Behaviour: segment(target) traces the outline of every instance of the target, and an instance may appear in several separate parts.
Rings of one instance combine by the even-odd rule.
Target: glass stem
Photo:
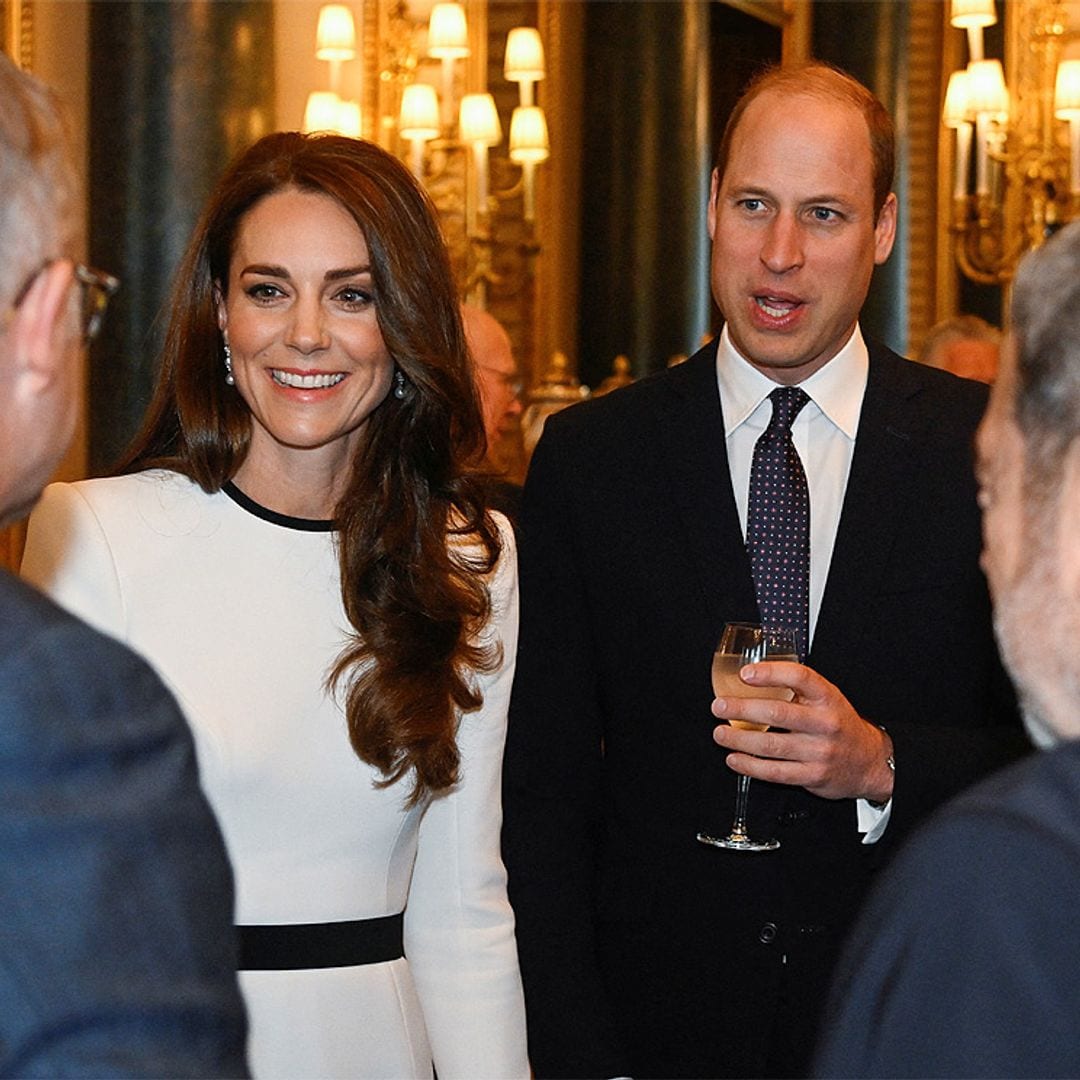
[[[747,836],[746,825],[749,786],[751,778],[746,775],[738,775],[735,819],[732,829],[732,837],[743,838]]]

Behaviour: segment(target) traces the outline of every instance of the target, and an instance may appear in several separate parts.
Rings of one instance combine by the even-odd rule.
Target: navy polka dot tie
[[[791,437],[791,424],[810,397],[799,387],[781,387],[769,394],[773,408],[771,422],[755,444],[750,479],[747,530],[747,543],[761,620],[764,625],[790,627],[795,630],[800,659],[806,659],[809,621],[810,515],[808,487],[804,469]]]

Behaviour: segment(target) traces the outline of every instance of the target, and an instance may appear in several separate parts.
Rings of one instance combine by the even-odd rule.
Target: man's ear
[[[69,360],[67,345],[75,331],[74,316],[69,312],[68,303],[74,272],[73,264],[66,260],[58,260],[47,265],[38,274],[20,304],[14,311],[9,327],[9,345],[10,359],[21,372],[41,383],[49,383],[65,370]]]
[[[1080,438],[1074,438],[1064,456],[1059,497],[1058,548],[1062,558],[1061,575],[1061,587],[1067,603],[1077,603],[1080,599],[1080,546],[1077,542],[1077,532],[1080,528]]]

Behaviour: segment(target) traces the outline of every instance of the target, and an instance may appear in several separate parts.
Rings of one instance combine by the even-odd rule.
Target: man
[[[496,474],[504,472],[500,457],[500,446],[505,453],[505,440],[514,437],[523,407],[519,396],[521,379],[508,333],[496,319],[485,310],[470,304],[463,304],[461,309],[468,347],[476,373],[488,450],[488,463]],[[514,521],[518,515],[521,491],[518,484],[496,477],[489,486],[490,503]]]
[[[468,347],[475,366],[480,394],[483,418],[489,449],[514,432],[517,419],[521,414],[520,385],[521,379],[508,333],[496,319],[485,310],[470,304],[462,304],[462,314]]]
[[[1004,657],[1018,689],[1026,725],[1037,743],[1048,749],[959,797],[919,833],[876,890],[842,963],[819,1069],[823,1076],[1018,1077],[1080,1076],[1080,938],[1070,926],[1080,880],[1080,493],[1080,225],[1073,224],[1025,259],[1014,284],[1011,332],[1002,354],[1002,370],[978,438],[984,527],[984,561],[995,606],[995,626]]]
[[[936,324],[929,332],[919,353],[919,361],[963,377],[975,379],[987,383],[993,383],[997,371],[1001,334],[997,328],[976,315],[957,315]]]
[[[0,1076],[245,1076],[245,1019],[235,975],[231,874],[219,831],[198,784],[193,742],[177,707],[148,666],[119,644],[93,631],[8,574],[0,571],[0,1012]],[[75,225],[74,175],[65,153],[57,108],[43,87],[0,56],[0,526],[25,517],[71,440],[79,407],[79,336],[94,333],[115,280],[73,264]]]
[[[896,223],[892,122],[863,86],[825,65],[766,72],[736,105],[720,146],[708,207],[713,293],[727,321],[722,335],[683,364],[551,418],[529,468],[521,541],[522,628],[505,768],[504,844],[526,993],[532,1061],[538,1076],[797,1076],[807,1070],[833,960],[875,868],[915,819],[1021,743],[1015,705],[994,648],[986,587],[978,565],[979,527],[970,443],[985,404],[986,388],[906,361],[862,337],[857,320],[873,269],[891,253]],[[711,699],[710,657],[726,621],[754,621],[786,599],[757,565],[763,517],[755,457],[758,444],[782,449],[789,494],[804,499],[792,600],[807,666],[782,661],[743,670],[747,681],[788,687],[795,700]],[[749,832],[781,842],[772,853],[729,852],[698,841],[698,833],[721,837],[731,824],[737,772],[751,776]],[[801,399],[787,441],[774,439],[776,417],[791,399]],[[766,723],[781,731],[737,730],[716,718]]]

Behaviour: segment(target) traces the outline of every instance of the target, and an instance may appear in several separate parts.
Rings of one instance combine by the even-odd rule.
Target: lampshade
[[[992,60],[971,61],[967,67],[968,108],[972,114],[990,114],[995,116],[1008,115],[1009,99],[1000,60]]]
[[[1067,59],[1059,63],[1056,76],[1054,100],[1055,116],[1060,119],[1069,120],[1080,120],[1080,59]]]
[[[531,162],[537,163],[546,160],[550,155],[548,135],[546,120],[543,110],[537,106],[518,106],[513,111],[510,130],[510,144],[509,155],[512,160],[518,163]]]
[[[498,145],[502,137],[501,126],[493,96],[489,93],[466,94],[461,100],[459,118],[459,129],[461,140],[467,143],[482,143],[488,146]]]
[[[402,98],[399,116],[399,134],[407,140],[426,140],[436,138],[439,133],[439,105],[435,88],[427,83],[413,83],[405,87]]]
[[[965,29],[990,26],[997,22],[994,0],[952,0],[950,21],[952,26]]]
[[[431,11],[428,30],[428,52],[432,57],[447,59],[461,58],[469,56],[467,24],[464,8],[459,2],[441,2],[434,5]]]
[[[362,133],[362,115],[359,103],[354,101],[339,101],[335,129],[340,134],[355,138],[360,138]]]
[[[356,39],[354,22],[352,12],[346,4],[328,4],[321,8],[319,14],[316,39],[316,58],[320,60],[337,61],[353,60],[356,55]]]
[[[304,131],[309,133],[316,131],[336,131],[338,124],[338,111],[341,103],[337,94],[329,91],[316,91],[309,94],[304,115]]]
[[[510,30],[507,37],[504,65],[504,76],[509,81],[536,81],[545,78],[544,49],[538,30],[532,27],[520,26]]]
[[[955,128],[972,119],[969,102],[968,77],[966,70],[959,70],[952,73],[949,80],[943,108],[943,123],[946,127]]]

